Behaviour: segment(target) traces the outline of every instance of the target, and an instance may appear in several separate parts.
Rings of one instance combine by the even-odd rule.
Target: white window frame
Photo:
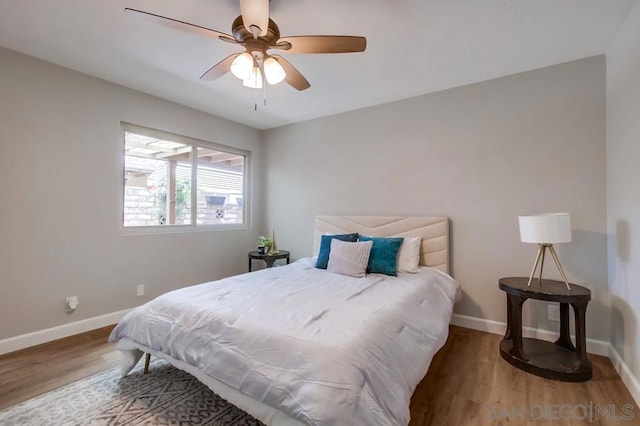
[[[166,131],[146,127],[121,121],[122,135],[121,143],[122,153],[119,205],[119,215],[121,234],[126,235],[157,234],[216,231],[227,230],[245,230],[251,228],[251,172],[252,168],[251,151],[207,141]],[[205,148],[243,156],[244,160],[243,169],[243,196],[242,211],[243,223],[229,224],[197,224],[197,197],[192,190],[191,205],[191,224],[172,224],[145,226],[124,226],[124,211],[125,181],[124,177],[126,148],[125,132],[128,132],[189,145],[195,150],[199,148]],[[192,155],[191,180],[191,188],[197,188],[197,155]]]

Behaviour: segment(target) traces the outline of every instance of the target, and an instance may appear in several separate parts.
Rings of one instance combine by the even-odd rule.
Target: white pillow
[[[368,263],[371,249],[373,241],[359,242],[346,242],[335,238],[331,240],[331,248],[327,267],[327,271],[354,277],[364,277],[366,274],[366,270]]]
[[[419,266],[421,242],[421,237],[405,237],[399,250],[397,268],[398,272],[402,272],[415,273],[419,272]]]

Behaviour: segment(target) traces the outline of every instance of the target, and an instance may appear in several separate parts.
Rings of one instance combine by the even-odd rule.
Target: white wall
[[[263,232],[261,198],[262,151],[259,131],[0,48],[0,179],[2,190],[0,198],[0,339],[18,335],[132,307],[172,289],[246,271],[246,252],[255,246],[258,235]],[[122,159],[123,142],[121,120],[252,151],[255,186],[253,193],[253,230],[200,232],[138,236],[121,235]],[[64,313],[65,296],[78,295],[81,304],[74,315]],[[136,284],[146,284],[146,296],[135,297]]]
[[[496,288],[499,276],[528,275],[536,248],[518,241],[517,214],[569,210],[573,219],[574,242],[559,247],[560,256],[571,280],[591,287],[595,298],[589,307],[588,332],[591,338],[609,340],[609,296],[606,284],[605,199],[605,80],[604,57],[593,58],[263,132],[259,131],[0,48],[0,178],[5,190],[0,205],[0,339],[135,306],[171,289],[246,271],[246,251],[255,245],[256,237],[274,224],[280,248],[291,249],[295,258],[311,255],[312,224],[316,214],[442,214],[452,217],[453,272],[466,291],[457,313],[504,322],[505,318],[504,295]],[[253,230],[227,231],[136,236],[121,236],[118,203],[122,184],[120,120],[251,150],[254,164]],[[527,325],[554,330],[557,324],[545,321],[545,305],[537,304],[527,311]],[[77,294],[82,301],[79,310],[70,317],[63,312],[64,297]],[[135,298],[135,285],[146,283],[147,295]],[[559,279],[554,265],[548,263],[545,275]],[[74,202],[73,192],[85,195],[85,203]],[[262,162],[270,166],[263,176]]]
[[[267,224],[275,226],[280,248],[290,249],[295,258],[311,255],[313,221],[316,214],[447,215],[452,219],[453,273],[464,289],[463,301],[455,308],[458,314],[505,322],[506,318],[505,296],[497,287],[498,277],[529,275],[537,247],[520,243],[517,215],[565,210],[572,215],[573,243],[558,246],[559,255],[570,280],[593,289],[593,299],[588,310],[588,337],[608,341],[610,331],[608,306],[605,201],[605,57],[595,57],[419,97],[266,131],[266,199]],[[546,304],[534,301],[527,310],[526,325],[557,331],[557,323],[546,322]],[[545,277],[561,278],[552,262],[547,262]]]
[[[640,107],[640,4],[636,3],[606,53],[607,59],[607,204],[609,271],[609,284],[612,296],[611,343],[637,378],[640,378]]]

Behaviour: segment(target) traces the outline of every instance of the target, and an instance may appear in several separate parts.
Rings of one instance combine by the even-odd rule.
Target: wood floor
[[[118,365],[120,356],[114,344],[107,343],[108,336],[114,325],[89,332],[0,356],[0,409],[33,397]]]
[[[452,326],[447,343],[435,357],[427,375],[417,387],[411,402],[411,426],[433,425],[437,426],[488,425],[640,425],[640,411],[607,358],[593,355],[588,356],[593,361],[594,377],[587,383],[566,383],[548,380],[531,375],[512,367],[499,356],[498,347],[501,336]],[[105,342],[112,326],[98,330],[5,355],[0,357],[0,409],[95,373],[117,365],[119,356],[113,344]]]

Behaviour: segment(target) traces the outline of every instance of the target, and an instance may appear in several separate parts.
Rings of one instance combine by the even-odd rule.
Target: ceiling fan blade
[[[284,69],[286,74],[285,81],[290,85],[296,89],[300,91],[304,90],[310,87],[310,83],[306,79],[295,67],[279,55],[271,55]]]
[[[129,8],[124,8],[127,14],[176,29],[196,34],[203,35],[210,38],[220,39],[234,43],[238,43],[232,36],[215,30],[200,26],[169,18],[147,12]]]
[[[263,36],[267,35],[269,20],[269,0],[239,0],[240,8],[243,22],[246,29],[256,38],[259,36]]]
[[[216,64],[203,74],[200,78],[202,80],[212,81],[220,77],[226,73],[230,71],[231,64],[235,58],[244,52],[240,52],[231,55],[222,60]]]
[[[291,48],[286,50],[290,53],[340,53],[361,52],[366,49],[366,38],[358,36],[336,36],[328,35],[322,36],[309,35],[305,36],[296,36],[280,38],[277,43],[279,45],[283,43],[291,43]]]

